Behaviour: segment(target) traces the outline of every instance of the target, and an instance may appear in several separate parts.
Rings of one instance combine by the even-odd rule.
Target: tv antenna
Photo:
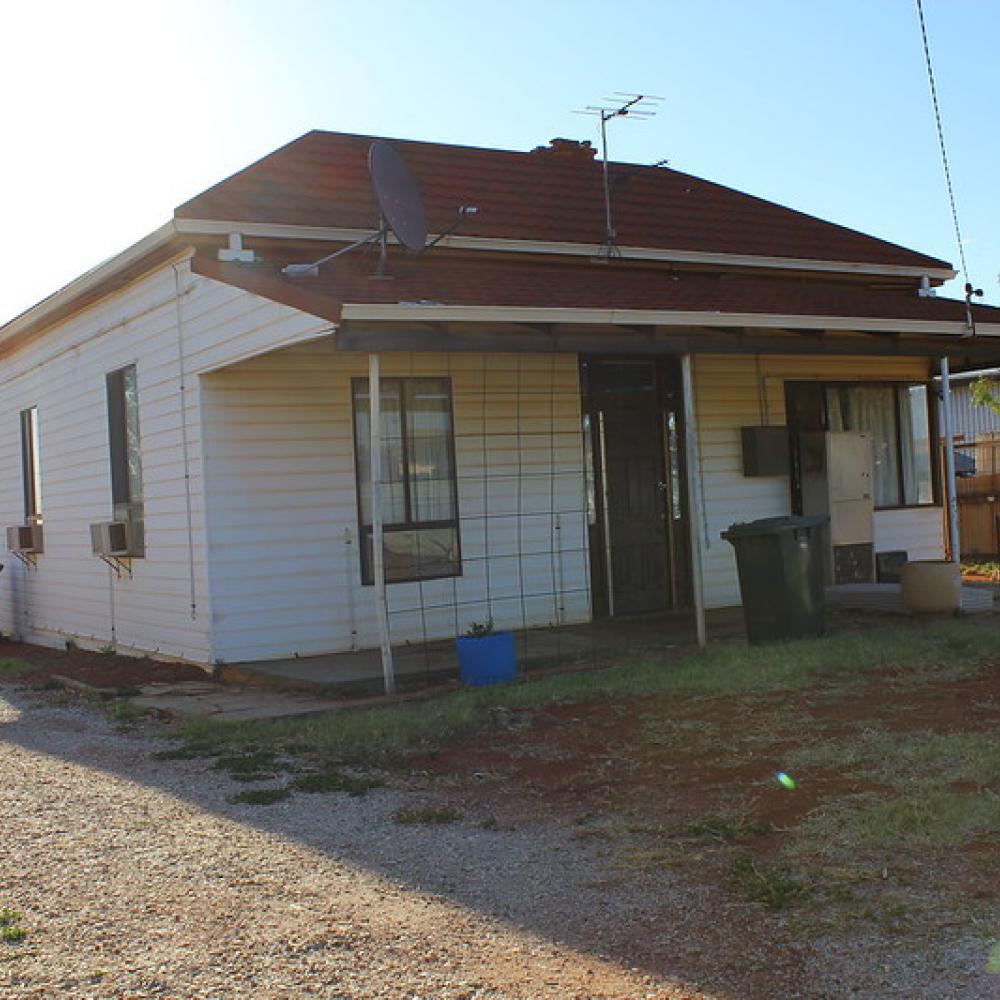
[[[419,252],[435,245],[457,228],[466,217],[477,214],[478,208],[464,205],[459,209],[457,222],[429,244],[423,200],[417,182],[392,144],[384,140],[376,140],[370,146],[368,156],[370,180],[379,211],[377,230],[354,242],[310,264],[289,264],[282,268],[282,273],[289,277],[316,277],[322,265],[361,246],[378,242],[380,247],[380,258],[375,277],[385,277],[389,233],[392,232],[403,247],[413,252]]]
[[[603,187],[605,206],[605,232],[602,247],[603,253],[608,257],[619,256],[620,252],[617,247],[613,213],[612,192],[609,177],[607,126],[610,121],[620,117],[647,119],[656,115],[664,98],[656,95],[617,92],[613,92],[612,97],[602,98],[603,105],[589,105],[575,113],[598,117],[600,121],[603,171]]]

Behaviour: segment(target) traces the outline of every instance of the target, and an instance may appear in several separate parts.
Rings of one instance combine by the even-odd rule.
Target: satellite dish
[[[369,152],[369,168],[372,185],[378,205],[387,226],[396,236],[404,247],[412,251],[419,251],[425,248],[427,237],[427,228],[422,198],[416,181],[393,146],[386,141],[378,140],[372,143]]]
[[[380,246],[380,260],[375,277],[386,278],[387,237],[390,230],[394,233],[402,246],[411,251],[421,251],[434,246],[453,232],[464,220],[478,213],[476,206],[461,206],[455,224],[441,233],[428,246],[426,222],[422,198],[416,181],[393,146],[385,140],[376,140],[369,148],[369,168],[371,183],[381,213],[377,230],[311,263],[295,263],[285,265],[280,272],[289,277],[317,277],[321,266],[364,245],[378,242]]]

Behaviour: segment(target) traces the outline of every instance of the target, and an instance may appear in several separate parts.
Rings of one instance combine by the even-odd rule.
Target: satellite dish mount
[[[288,277],[316,277],[322,265],[359,247],[376,242],[380,244],[380,257],[375,277],[384,278],[387,262],[389,232],[393,233],[402,246],[413,252],[421,252],[427,245],[427,229],[422,197],[416,181],[393,146],[385,140],[376,140],[370,145],[368,157],[369,171],[372,187],[379,210],[378,228],[372,233],[312,263],[286,265],[281,272]]]

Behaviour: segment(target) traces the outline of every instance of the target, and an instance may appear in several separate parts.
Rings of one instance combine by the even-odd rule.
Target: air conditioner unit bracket
[[[123,573],[131,579],[133,575],[132,568],[132,559],[129,557],[120,557],[101,553],[97,553],[98,557],[108,565],[115,573],[117,578],[121,578]]]

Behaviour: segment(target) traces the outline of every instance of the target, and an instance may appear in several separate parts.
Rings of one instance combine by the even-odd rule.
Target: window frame
[[[787,388],[798,386],[818,387],[822,391],[823,407],[823,432],[828,431],[830,419],[826,392],[831,388],[844,387],[889,388],[893,390],[893,410],[897,489],[900,500],[905,497],[902,427],[900,418],[901,390],[919,386],[926,390],[928,444],[930,455],[931,500],[923,503],[900,503],[882,506],[876,504],[873,509],[877,512],[900,510],[923,510],[942,507],[940,475],[937,461],[939,440],[936,416],[936,395],[931,382],[922,380],[808,379],[787,379],[786,384],[786,413],[788,403]],[[802,433],[800,427],[789,424],[790,434]]]
[[[21,455],[24,520],[25,524],[41,524],[43,520],[41,505],[41,480],[39,455],[40,447],[40,435],[37,405],[20,410]]]
[[[139,393],[137,364],[132,362],[105,373],[109,466],[111,485],[112,515],[114,520],[128,522],[130,530],[131,557],[141,558],[145,556],[144,479],[143,473],[141,421],[139,415]],[[131,371],[135,394],[135,445],[140,493],[138,497],[133,494],[133,477],[131,473],[129,434],[129,412],[127,402],[126,381]]]
[[[442,529],[451,529],[455,531],[456,555],[454,571],[389,579],[385,580],[386,585],[420,582],[461,577],[463,573],[462,545],[459,508],[453,382],[450,376],[428,374],[422,375],[384,376],[380,377],[380,388],[383,395],[387,384],[399,383],[400,443],[403,473],[402,482],[406,521],[382,524],[383,535],[397,532]],[[448,400],[447,414],[449,422],[448,449],[451,471],[450,481],[454,519],[413,522],[410,486],[409,454],[410,446],[406,429],[406,403],[402,384],[408,381],[422,381],[436,380],[446,384]],[[363,586],[374,586],[374,568],[367,556],[374,526],[363,522],[361,461],[358,452],[358,410],[356,404],[359,387],[367,394],[368,376],[354,376],[350,382],[350,397],[355,484],[361,582]]]

